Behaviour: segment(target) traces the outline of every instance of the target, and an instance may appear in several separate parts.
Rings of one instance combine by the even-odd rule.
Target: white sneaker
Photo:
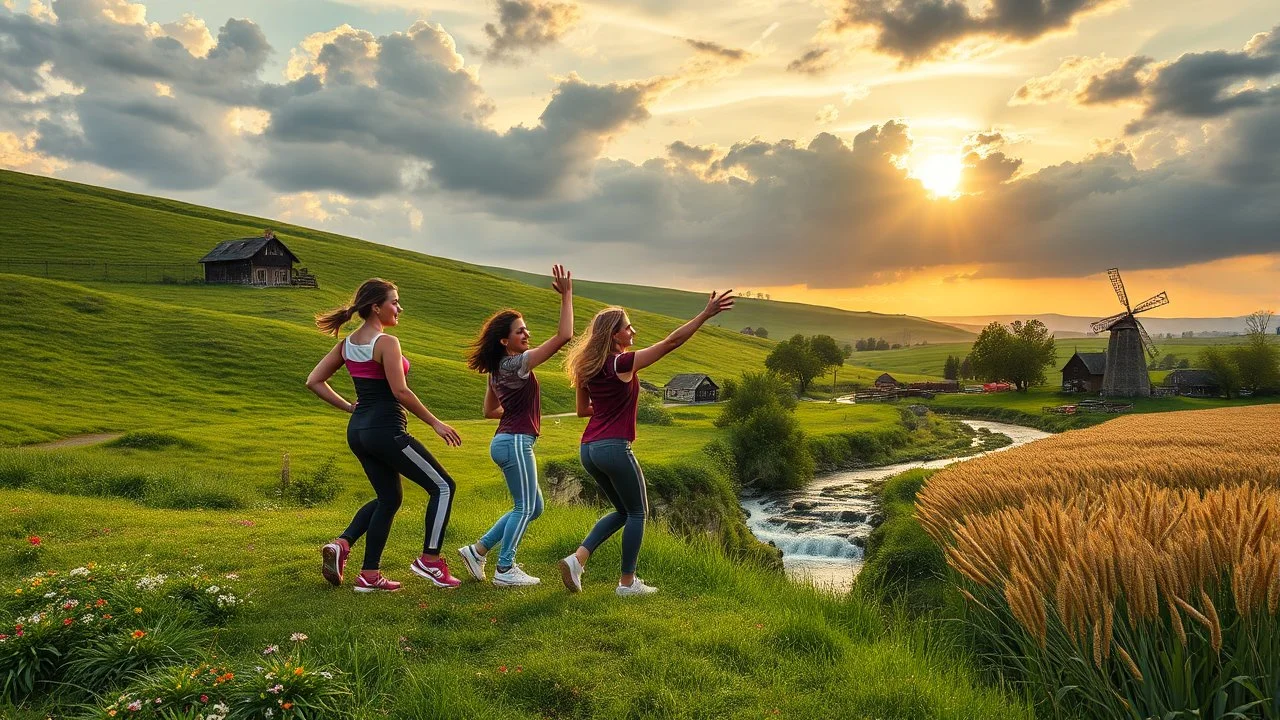
[[[540,584],[540,579],[529,575],[522,570],[518,565],[513,565],[507,572],[496,572],[492,581],[495,586],[530,586]]]
[[[584,570],[576,556],[571,554],[559,561],[559,566],[564,586],[572,592],[580,592],[582,588],[581,583],[581,576]]]
[[[485,581],[485,567],[487,560],[487,556],[482,556],[477,553],[472,545],[468,545],[458,549],[458,552],[462,559],[466,568],[471,576],[476,580],[481,581]]]
[[[658,592],[658,588],[646,585],[640,578],[636,577],[630,586],[619,584],[616,589],[616,594],[623,597],[647,595]]]

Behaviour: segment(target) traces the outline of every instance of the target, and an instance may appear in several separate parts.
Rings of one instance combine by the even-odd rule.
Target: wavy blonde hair
[[[615,350],[613,336],[624,328],[627,316],[623,308],[614,306],[600,310],[594,317],[585,333],[577,337],[565,356],[563,363],[572,387],[584,387],[589,380],[602,369],[608,356]]]

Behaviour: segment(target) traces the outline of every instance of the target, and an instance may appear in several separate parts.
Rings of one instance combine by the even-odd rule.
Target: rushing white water
[[[841,592],[848,590],[861,567],[866,538],[880,519],[877,503],[869,487],[872,483],[911,469],[939,468],[986,454],[982,453],[970,456],[904,463],[833,474],[817,478],[802,490],[744,495],[740,503],[748,513],[748,526],[760,541],[773,543],[782,551],[784,567],[790,576]],[[1014,442],[991,453],[1019,446],[1050,435],[1034,428],[982,420],[962,420],[968,426],[1008,436]]]

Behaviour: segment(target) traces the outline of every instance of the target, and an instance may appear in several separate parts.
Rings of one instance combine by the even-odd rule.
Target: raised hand
[[[735,303],[736,297],[732,295],[733,289],[717,294],[714,290],[710,295],[707,305],[704,311],[704,315],[709,318],[717,315],[722,312],[732,309]]]
[[[561,295],[567,295],[572,293],[572,286],[571,273],[561,265],[557,264],[553,266],[553,289]]]
[[[457,447],[461,445],[462,441],[455,429],[443,422],[438,421],[432,426],[436,433],[445,441],[448,446]]]

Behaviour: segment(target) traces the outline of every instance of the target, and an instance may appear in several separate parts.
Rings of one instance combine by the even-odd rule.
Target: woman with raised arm
[[[560,264],[553,267],[553,287],[561,296],[558,332],[539,346],[530,349],[530,333],[522,315],[513,309],[501,310],[488,319],[472,345],[468,360],[469,368],[489,376],[483,405],[485,417],[500,419],[490,449],[491,457],[501,470],[512,496],[513,508],[502,516],[479,540],[458,550],[470,574],[477,580],[484,581],[487,554],[493,547],[502,546],[493,583],[498,586],[525,586],[538,584],[541,579],[528,575],[515,561],[516,552],[530,522],[538,517],[543,509],[543,498],[538,484],[536,459],[533,450],[540,431],[540,386],[533,370],[553,356],[573,338],[573,313],[571,275]]]
[[[362,569],[353,586],[357,592],[394,592],[402,585],[380,575],[380,561],[393,519],[402,502],[401,474],[424,488],[430,497],[425,516],[425,535],[422,555],[413,560],[409,569],[440,587],[450,588],[458,585],[440,554],[456,484],[425,447],[407,432],[406,409],[429,426],[451,447],[462,444],[457,431],[434,416],[407,385],[406,376],[411,366],[396,337],[383,331],[397,325],[402,309],[396,285],[375,277],[360,285],[350,305],[316,317],[316,324],[324,333],[335,335],[354,315],[365,322],[340,342],[319,362],[308,378],[306,386],[320,398],[351,415],[347,432],[347,442],[366,472],[376,496],[357,511],[348,528],[334,540],[322,547],[322,574],[330,583],[340,586],[351,545],[367,534]],[[328,385],[328,381],[344,364],[353,379],[358,399],[355,404],[346,401]]]
[[[599,520],[574,553],[559,561],[563,584],[572,592],[581,591],[581,574],[589,557],[601,543],[622,529],[621,577],[615,592],[620,596],[648,595],[658,590],[636,577],[636,566],[648,510],[647,493],[643,473],[630,448],[635,438],[638,401],[640,390],[638,372],[653,364],[688,341],[707,320],[733,307],[735,299],[730,292],[712,293],[704,310],[657,344],[634,352],[629,351],[637,334],[624,309],[615,307],[602,309],[568,353],[565,363],[572,384],[576,389],[577,415],[589,418],[580,447],[581,462],[616,509]]]

